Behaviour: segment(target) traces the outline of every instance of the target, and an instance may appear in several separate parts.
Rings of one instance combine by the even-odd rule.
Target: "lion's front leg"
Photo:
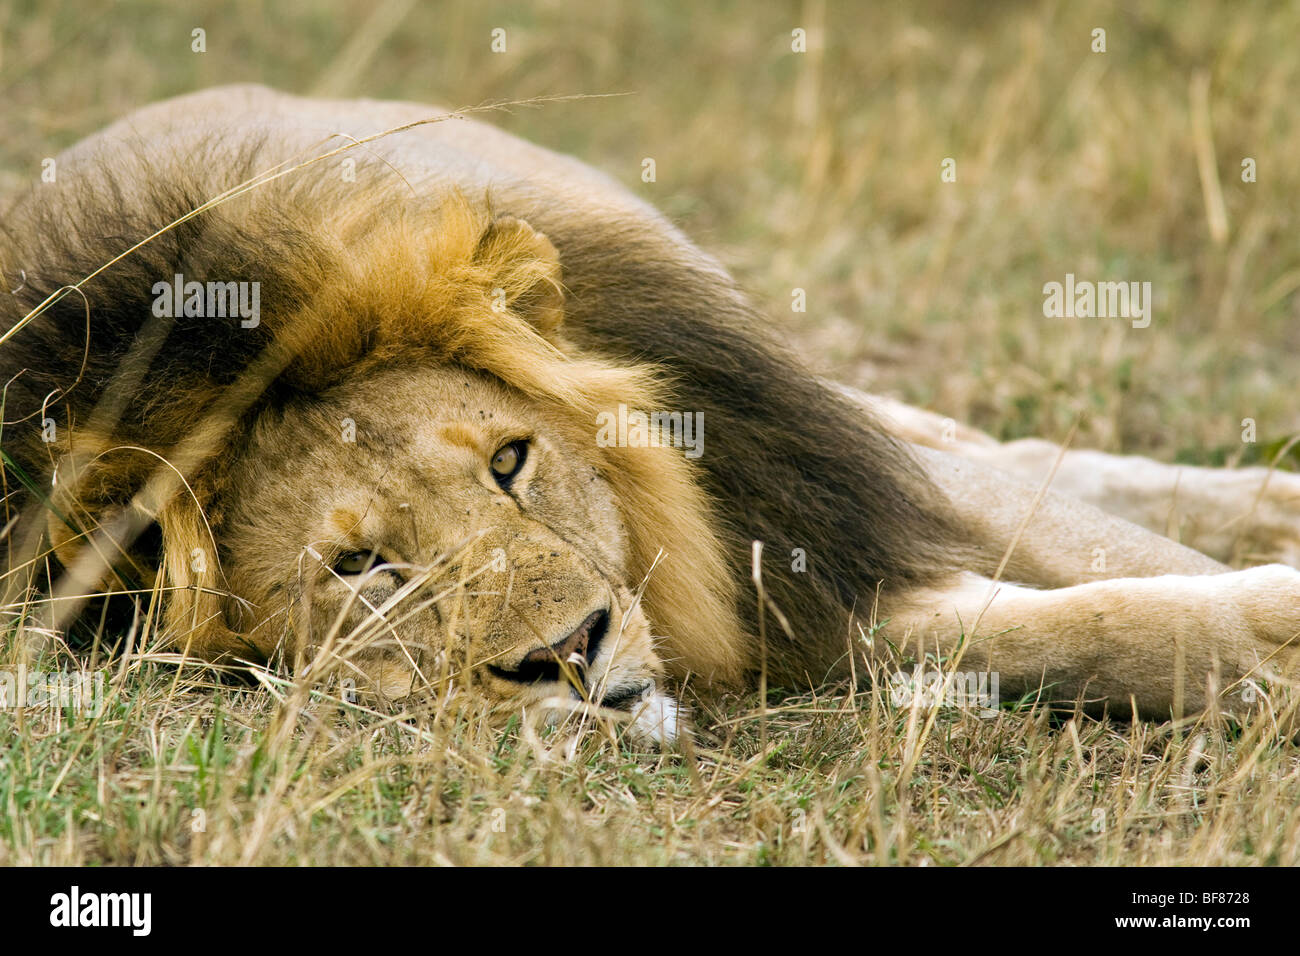
[[[1119,578],[1048,590],[998,583],[974,573],[959,574],[948,585],[882,598],[878,613],[889,641],[920,661],[925,653],[937,653],[949,665],[960,654],[955,670],[996,673],[1002,698],[1042,691],[1044,700],[1068,702],[1081,699],[1097,710],[1104,705],[1114,713],[1160,719],[1198,712],[1216,698],[1226,711],[1247,710],[1266,681],[1277,687],[1292,686],[1300,670],[1300,571],[1279,564],[1216,575],[1168,575],[1146,578]]]

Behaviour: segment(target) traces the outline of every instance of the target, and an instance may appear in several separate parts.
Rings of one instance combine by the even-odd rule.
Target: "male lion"
[[[1297,672],[1300,572],[1280,563],[1233,572],[1223,563],[1242,534],[1296,562],[1300,485],[1293,475],[1184,469],[1025,442],[1002,445],[928,413],[843,390],[817,379],[774,342],[726,272],[641,201],[589,167],[476,122],[405,103],[308,100],[247,85],[193,94],[142,109],[57,158],[58,184],[38,184],[7,206],[0,235],[8,506],[9,582],[18,595],[47,590],[48,628],[71,628],[95,589],[153,589],[162,602],[161,633],[184,654],[215,661],[284,661],[312,674],[341,676],[384,699],[469,687],[497,710],[595,704],[627,713],[640,739],[672,740],[680,723],[667,679],[726,689],[757,679],[800,688],[871,671],[873,646],[997,672],[1001,690],[1164,719],[1214,706],[1241,710],[1264,678],[1284,683]],[[1140,527],[1163,528],[1176,501],[1211,557]],[[1050,472],[1074,497],[1038,490]]]

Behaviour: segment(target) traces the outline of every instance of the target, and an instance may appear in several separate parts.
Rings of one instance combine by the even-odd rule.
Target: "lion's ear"
[[[481,236],[474,254],[475,263],[487,270],[492,287],[489,291],[494,303],[499,303],[530,323],[543,335],[549,337],[558,330],[563,320],[564,300],[559,253],[547,237],[522,220],[511,216],[502,216],[490,224]]]

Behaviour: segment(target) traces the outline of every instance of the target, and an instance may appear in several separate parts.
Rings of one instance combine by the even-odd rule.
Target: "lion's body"
[[[229,87],[153,105],[85,141],[59,159],[59,183],[21,198],[5,213],[0,268],[15,293],[2,312],[10,327],[60,287],[77,281],[206,200],[283,163],[285,174],[160,235],[44,310],[0,349],[7,390],[5,447],[24,471],[50,481],[58,464],[57,521],[33,505],[16,536],[38,555],[47,530],[69,574],[60,596],[101,582],[106,561],[146,576],[153,560],[165,564],[171,639],[198,656],[317,658],[325,645],[392,697],[463,670],[490,696],[526,701],[551,688],[535,665],[536,648],[591,648],[587,690],[608,702],[647,692],[661,674],[735,687],[761,671],[787,686],[809,686],[853,672],[863,621],[887,617],[898,644],[952,651],[987,607],[977,593],[999,569],[1020,586],[992,605],[986,620],[1024,635],[969,652],[968,661],[1001,669],[1014,688],[1048,683],[1156,713],[1208,704],[1207,674],[1236,681],[1300,629],[1294,571],[1239,572],[1082,504],[1049,499],[1023,529],[1035,489],[1007,482],[971,447],[913,451],[898,436],[934,445],[812,376],[772,340],[726,272],[647,205],[589,167],[478,123],[412,104],[305,100],[254,87]],[[707,429],[698,461],[676,449],[598,442],[598,418],[622,407],[692,414]],[[258,284],[261,311],[252,326],[209,315],[157,316],[155,287],[174,278]],[[345,581],[330,563],[346,552],[374,552],[392,570]],[[524,442],[528,459],[507,487],[484,464],[512,442]],[[1169,610],[1226,601],[1215,630],[1190,618],[1170,631]],[[754,541],[763,541],[764,629],[750,577]],[[143,549],[137,535],[156,522],[162,548]],[[1107,547],[1111,562],[1098,574],[1090,542]],[[48,420],[62,430],[52,443],[39,425]],[[290,169],[365,138],[363,145]]]

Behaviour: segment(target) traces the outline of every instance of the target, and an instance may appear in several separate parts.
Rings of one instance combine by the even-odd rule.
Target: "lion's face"
[[[672,388],[652,366],[630,363],[569,340],[559,254],[550,240],[516,217],[494,217],[455,194],[424,210],[378,203],[338,210],[290,196],[281,205],[244,211],[273,235],[298,216],[297,237],[320,235],[281,251],[257,326],[223,342],[212,338],[212,322],[197,321],[171,338],[163,391],[138,395],[138,421],[127,437],[84,429],[69,440],[57,490],[61,513],[96,515],[97,541],[87,544],[51,510],[47,532],[79,595],[108,573],[109,559],[139,577],[161,567],[167,590],[163,624],[167,639],[196,657],[217,660],[281,657],[318,679],[352,679],[357,690],[389,699],[469,691],[500,714],[598,705],[628,712],[636,735],[664,740],[676,736],[677,705],[659,689],[662,675],[721,687],[736,684],[748,664],[733,576],[710,504],[680,448],[597,443],[599,416],[618,408],[672,408]],[[159,531],[135,550],[135,532],[151,520]],[[172,275],[169,257],[155,271]]]
[[[232,589],[256,609],[239,627],[266,651],[288,633],[288,656],[320,666],[324,657],[360,688],[390,699],[426,692],[448,679],[507,709],[554,707],[555,699],[586,700],[635,714],[633,729],[645,738],[670,739],[676,735],[676,704],[657,689],[663,673],[629,573],[628,537],[612,489],[595,464],[594,433],[549,414],[541,406],[483,373],[415,361],[406,366],[364,370],[319,396],[287,406],[261,420],[232,475],[229,511],[222,517],[222,563]]]

